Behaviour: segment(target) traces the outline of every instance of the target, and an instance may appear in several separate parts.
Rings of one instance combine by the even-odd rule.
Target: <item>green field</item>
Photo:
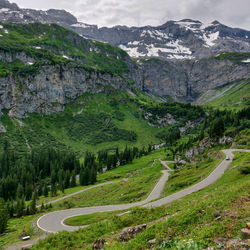
[[[121,214],[125,211],[117,211],[113,212],[113,211],[111,212],[102,212],[85,215],[77,216],[67,219],[63,222],[67,225],[76,226],[89,225],[94,223],[103,221],[109,219],[111,219],[114,215]]]
[[[198,163],[189,163],[179,169],[175,169],[171,174],[168,180],[162,193],[161,197],[164,197],[194,184],[206,178],[220,162],[224,159],[224,154],[218,149],[214,148],[211,150],[207,150],[201,155],[196,159]],[[81,199],[83,196],[87,200],[93,200],[90,193],[92,193],[94,198],[96,194],[97,196],[98,203],[101,202],[100,205],[105,205],[104,200],[110,202],[109,193],[111,197],[116,197],[115,190],[120,194],[123,192],[123,187],[115,188],[120,185],[118,184],[114,185],[111,185],[101,188],[96,189],[91,192],[82,194],[77,196],[70,199],[71,204],[75,204],[73,202],[77,200],[77,204],[82,204]],[[74,225],[82,225],[87,221],[92,223],[103,220],[105,217],[105,213],[98,213],[97,219],[93,216],[86,215],[74,217],[67,220],[67,224]],[[109,180],[111,176],[118,177],[120,175],[120,171],[115,171],[110,175],[109,171],[105,174]],[[144,172],[142,176],[139,171],[138,173],[145,179],[146,184],[148,185],[147,180]],[[144,189],[142,190],[148,190],[142,184],[138,184]],[[154,173],[153,169],[147,169],[151,171],[150,172]],[[105,195],[105,191],[108,191],[108,195]],[[129,195],[132,190],[128,190]],[[112,204],[116,204],[114,199]],[[203,158],[206,158],[202,161],[199,161]],[[129,174],[134,172],[125,172]],[[92,206],[93,202],[88,205]],[[108,217],[112,216],[111,212]],[[140,190],[138,190],[138,194],[140,194]],[[100,175],[101,179],[104,176]],[[138,185],[135,181],[134,183]],[[145,159],[146,157],[142,157]],[[131,186],[129,182],[129,186]]]

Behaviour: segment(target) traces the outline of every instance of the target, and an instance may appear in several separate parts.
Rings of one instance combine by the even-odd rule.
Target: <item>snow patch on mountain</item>
[[[219,31],[216,31],[218,32],[207,34],[203,34],[203,39],[206,44],[203,46],[208,47],[213,46],[215,45],[215,41],[218,39],[219,35]]]
[[[5,8],[1,8],[0,11],[0,13],[7,12],[11,9]]]
[[[244,63],[250,63],[250,58],[248,59],[241,61]]]
[[[181,41],[177,39],[176,41],[171,40],[165,43],[164,45],[160,46],[156,44],[150,44],[140,43],[137,41],[133,42],[129,42],[126,47],[126,45],[119,45],[119,47],[127,52],[130,56],[134,58],[145,57],[158,57],[163,53],[168,54],[167,57],[171,59],[191,59],[193,58],[192,53],[190,49],[182,45],[181,46]],[[146,52],[145,53],[141,52],[138,51],[139,47],[131,47],[131,45],[138,45],[143,46],[143,47]]]
[[[84,23],[78,23],[70,25],[73,27],[84,28],[91,28],[92,26],[93,25],[89,25]]]
[[[144,57],[145,55],[145,54],[138,51],[138,47],[129,48],[124,45],[119,45],[120,48],[128,53],[131,57],[135,58]]]

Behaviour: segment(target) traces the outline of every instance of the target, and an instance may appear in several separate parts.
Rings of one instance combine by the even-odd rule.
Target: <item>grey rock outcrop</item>
[[[146,229],[147,225],[148,224],[142,224],[144,225],[140,225],[128,228],[123,230],[119,237],[119,240],[122,241],[128,241],[133,238],[138,234],[142,232],[142,231]]]
[[[47,23],[55,23],[60,24],[65,26],[67,25],[71,25],[77,22],[77,19],[73,15],[68,12],[64,10],[59,10],[51,9],[47,11],[38,10],[30,9],[23,9],[18,7],[15,3],[11,3],[8,1],[4,0],[0,0],[0,20],[1,22],[20,23],[32,23],[36,22]]]
[[[7,131],[5,127],[1,124],[0,125],[0,133],[6,133]]]
[[[199,21],[187,19],[179,21],[169,21],[162,25],[155,27],[151,26],[139,27],[135,27],[117,26],[109,28],[104,27],[100,28],[94,25],[88,25],[80,23],[73,24],[69,27],[85,37],[95,40],[104,41],[119,47],[128,52],[131,57],[138,58],[148,58],[155,57],[170,60],[197,59],[206,58],[217,55],[217,54],[225,51],[244,52],[248,52],[250,49],[250,32],[246,30],[231,28],[224,25],[216,21],[209,24],[204,24]]]
[[[204,138],[204,139],[200,141],[198,146],[195,146],[190,149],[185,153],[185,157],[188,158],[193,158],[191,157],[196,156],[198,155],[211,145],[212,143],[211,139],[208,137]]]
[[[106,86],[111,86],[116,89],[124,90],[130,87],[129,85],[123,78],[104,73],[100,73],[92,71],[87,71],[83,69],[78,69],[67,66],[62,67],[58,66],[44,66],[38,74],[29,76],[25,78],[16,78],[12,75],[6,78],[0,78],[0,110],[5,109],[3,108],[9,109],[9,115],[15,117],[26,117],[30,113],[36,112],[41,113],[50,114],[54,112],[60,112],[64,110],[64,104],[65,104],[86,92],[93,93],[103,92]],[[137,88],[141,88],[138,85]]]

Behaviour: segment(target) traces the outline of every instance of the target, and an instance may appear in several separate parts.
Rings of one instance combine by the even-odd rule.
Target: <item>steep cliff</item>
[[[143,63],[144,75],[144,89],[149,92],[161,96],[170,96],[173,100],[177,101],[192,102],[200,96],[209,90],[217,88],[238,80],[250,78],[250,64],[243,62],[245,57],[250,57],[249,53],[245,54],[238,54],[243,57],[238,61],[234,61],[227,58],[223,59],[218,57],[198,60],[187,60],[180,62],[171,62],[154,59],[149,60]]]
[[[110,86],[116,89],[124,89],[133,87],[140,89],[142,84],[141,75],[137,66],[124,51],[110,45],[86,40],[75,33],[65,29],[57,25],[51,25],[33,24],[25,25],[3,24],[0,28],[0,110],[5,109],[9,109],[9,115],[17,117],[25,117],[26,113],[39,112],[50,113],[64,110],[64,104],[86,92],[97,93],[104,90],[105,86]]]

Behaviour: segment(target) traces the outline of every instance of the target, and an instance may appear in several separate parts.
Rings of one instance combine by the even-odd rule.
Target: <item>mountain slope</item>
[[[10,115],[18,117],[24,117],[26,113],[39,112],[49,113],[64,110],[64,104],[86,92],[96,93],[104,90],[105,86],[111,86],[118,89],[135,88],[141,88],[141,80],[138,68],[125,52],[120,49],[107,44],[92,41],[84,39],[74,32],[54,24],[45,25],[45,24],[34,23],[25,25],[21,24],[2,24],[0,27],[0,82],[0,110],[5,108],[10,109]]]
[[[10,145],[21,153],[27,151],[31,148],[37,148],[45,146],[57,147],[59,149],[68,148],[73,151],[83,152],[88,149],[95,152],[102,149],[106,149],[115,147],[136,146],[141,147],[166,141],[165,140],[165,135],[175,128],[183,128],[184,134],[189,128],[185,128],[186,124],[193,124],[198,126],[205,114],[200,107],[190,107],[190,105],[170,103],[160,104],[145,95],[139,93],[132,95],[128,93],[113,89],[109,87],[103,93],[85,94],[67,104],[64,111],[50,115],[38,114],[30,114],[28,118],[18,119],[13,117],[9,117],[7,109],[1,118],[0,123],[5,129],[5,131],[0,132],[0,145],[2,148],[6,140]]]
[[[8,108],[10,116],[19,117],[24,117],[33,112],[50,114],[64,110],[64,105],[86,92],[93,93],[103,92],[106,86],[122,90],[133,88],[176,101],[187,102],[192,102],[207,91],[227,84],[233,81],[249,78],[250,72],[249,53],[223,54],[214,58],[202,59],[198,61],[190,60],[178,62],[155,59],[143,60],[138,63],[134,62],[123,50],[108,44],[85,39],[76,33],[55,24],[41,24],[37,23],[27,24],[11,24],[1,23],[0,30],[0,111]]]
[[[169,60],[188,59],[197,59],[210,57],[226,51],[243,52],[249,52],[250,48],[250,32],[242,29],[232,28],[226,26],[216,21],[209,24],[204,24],[199,21],[187,19],[179,21],[169,21],[160,26],[154,27],[150,26],[140,27],[135,27],[117,26],[109,28],[105,27],[99,28],[95,25],[89,25],[84,23],[78,22],[74,16],[64,10],[50,10],[46,11],[27,9],[20,9],[16,4],[11,4],[5,0],[0,0],[0,21],[4,22],[25,23],[32,23],[36,22],[47,23],[56,23],[60,25],[73,30],[84,37],[91,39],[109,43],[125,50],[131,57],[138,58],[145,58],[156,57]]]
[[[249,79],[239,82],[235,82],[222,87],[211,90],[207,92],[198,98],[199,99],[194,102],[197,104],[209,105],[209,106],[221,108],[238,109],[249,106],[250,102],[249,103],[250,97],[250,81]]]

